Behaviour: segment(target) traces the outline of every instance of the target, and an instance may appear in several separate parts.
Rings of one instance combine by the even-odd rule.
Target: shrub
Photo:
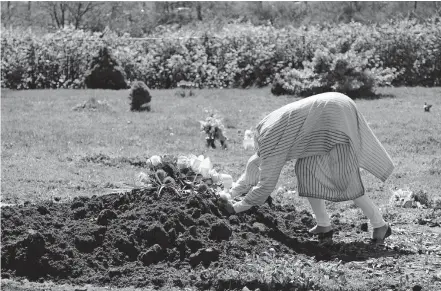
[[[420,23],[408,20],[379,25],[367,25],[352,23],[329,26],[312,25],[307,27],[294,27],[276,28],[270,25],[254,26],[247,24],[230,24],[215,32],[207,32],[205,28],[197,30],[164,30],[151,36],[156,39],[147,41],[130,39],[128,34],[120,36],[111,31],[106,31],[105,35],[67,28],[44,35],[36,35],[27,30],[11,29],[1,30],[1,71],[2,87],[17,89],[46,88],[80,88],[90,67],[90,62],[103,46],[109,48],[123,71],[128,82],[136,80],[142,81],[150,88],[175,88],[181,80],[193,82],[198,88],[260,87],[273,84],[273,91],[279,94],[294,92],[286,86],[288,73],[296,75],[296,82],[302,83],[305,91],[311,86],[318,91],[318,86],[300,80],[315,78],[314,71],[312,62],[318,62],[317,52],[328,48],[330,56],[339,58],[338,65],[336,60],[328,61],[328,65],[346,71],[342,80],[335,80],[339,75],[320,73],[322,90],[369,91],[370,83],[381,87],[381,79],[387,79],[384,84],[388,84],[390,75],[386,68],[397,69],[392,85],[409,86],[440,86],[441,79],[441,25],[430,19]]]
[[[127,84],[125,78],[124,72],[119,66],[117,62],[110,53],[107,47],[102,47],[99,52],[98,56],[95,57],[90,63],[90,69],[85,74],[85,78],[84,82],[87,88],[96,89],[115,89],[113,90],[123,89],[127,88]]]
[[[149,89],[145,83],[141,81],[135,81],[134,83],[133,81],[130,91],[129,99],[130,101],[130,110],[133,111],[138,111],[142,110],[143,105],[151,102],[151,96],[149,92]],[[146,110],[150,111],[150,106],[148,106]]]
[[[353,48],[344,49],[345,52],[337,52],[337,48],[328,49],[323,47],[316,51],[312,60],[303,62],[303,69],[285,69],[279,74],[277,74],[271,90],[274,95],[291,94],[302,96],[306,96],[331,91],[335,91],[340,92],[352,97],[373,96],[375,87],[390,85],[392,80],[397,76],[396,69],[392,68],[369,68],[369,61],[372,57],[373,51],[368,51],[361,53],[356,53]]]
[[[392,83],[392,85],[401,86],[441,86],[441,26],[437,20],[429,20],[423,23],[418,23],[414,20],[407,20],[392,24],[383,25],[377,29],[381,36],[381,40],[376,44],[377,54],[384,65],[386,66],[399,68],[402,72]]]

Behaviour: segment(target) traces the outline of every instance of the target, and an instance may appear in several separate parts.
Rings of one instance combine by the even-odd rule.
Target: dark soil
[[[26,205],[2,208],[1,217],[1,263],[2,277],[25,278],[33,281],[50,280],[61,283],[124,286],[195,286],[199,289],[225,289],[225,281],[207,280],[202,276],[189,276],[189,270],[200,270],[201,275],[206,268],[222,270],[233,268],[249,254],[265,252],[272,248],[276,254],[302,254],[321,260],[339,259],[343,261],[364,260],[369,247],[362,243],[349,244],[345,243],[321,244],[308,234],[307,229],[313,225],[313,218],[307,211],[297,212],[293,206],[265,205],[240,214],[228,216],[219,206],[217,198],[207,192],[203,194],[195,192],[179,196],[173,191],[164,188],[159,198],[153,191],[134,190],[128,193],[88,198],[79,196],[70,203],[43,202],[37,205]],[[357,232],[359,228],[354,225],[340,225],[340,230]],[[242,282],[236,282],[238,288]]]

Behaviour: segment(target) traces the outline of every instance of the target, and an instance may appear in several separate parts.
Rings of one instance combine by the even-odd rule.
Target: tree
[[[72,18],[75,29],[79,28],[84,16],[88,13],[92,11],[97,5],[96,3],[90,2],[70,2],[67,7]]]
[[[343,22],[347,23],[352,21],[356,21],[363,22],[362,11],[364,7],[363,3],[355,1],[350,1],[352,2],[345,2],[345,6],[344,4],[342,11],[343,10],[337,18],[339,22]]]
[[[57,28],[64,28],[64,27],[66,23],[66,16],[68,8],[68,6],[67,2],[57,1],[53,1],[55,2],[45,2],[44,6],[50,15],[53,22],[54,23],[55,23]]]
[[[9,26],[11,22],[13,7],[15,6],[11,5],[11,1],[1,2],[2,6],[1,13],[1,18],[2,22],[5,27]]]
[[[420,20],[440,16],[440,3],[436,1],[418,3],[414,1],[406,2],[362,2],[334,2],[268,1],[163,1],[73,1],[1,1],[1,20],[3,27],[27,27],[44,32],[65,27],[67,25],[96,32],[102,31],[107,27],[119,34],[128,33],[134,36],[141,36],[153,31],[159,25],[184,25],[197,21],[217,28],[227,23],[249,21],[255,24],[265,24],[269,22],[276,26],[322,24],[329,22],[347,22],[352,20],[362,22],[379,23],[396,18],[416,17],[416,9]]]
[[[86,14],[90,13],[95,8],[101,3],[97,2],[79,2],[57,1],[52,2],[45,2],[44,5],[45,10],[49,13],[53,23],[55,24],[56,28],[64,28],[68,24],[73,24],[76,30],[81,26]]]

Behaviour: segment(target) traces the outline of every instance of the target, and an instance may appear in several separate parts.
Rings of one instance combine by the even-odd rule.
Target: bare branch
[[[74,20],[76,30],[77,29],[78,29],[85,14],[93,10],[97,5],[98,4],[94,4],[91,2],[87,2],[86,6],[83,6],[84,2],[72,2],[68,5],[67,6],[69,11],[71,15]]]
[[[52,15],[56,22],[58,29],[60,26],[60,21],[58,19],[56,4],[54,4],[52,8],[53,8],[52,11]]]

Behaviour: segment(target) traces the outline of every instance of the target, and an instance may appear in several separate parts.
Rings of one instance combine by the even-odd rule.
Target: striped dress
[[[255,143],[256,153],[248,161],[245,171],[235,184],[231,192],[233,197],[246,194],[243,200],[234,204],[236,212],[246,211],[249,207],[262,205],[275,188],[284,165],[290,160],[297,159],[295,170],[298,181],[298,188],[300,196],[337,201],[353,200],[365,194],[360,175],[359,168],[365,169],[384,182],[393,171],[394,166],[391,159],[368,125],[361,113],[357,109],[352,99],[340,93],[331,92],[315,95],[286,105],[274,111],[261,120],[255,129]]]

